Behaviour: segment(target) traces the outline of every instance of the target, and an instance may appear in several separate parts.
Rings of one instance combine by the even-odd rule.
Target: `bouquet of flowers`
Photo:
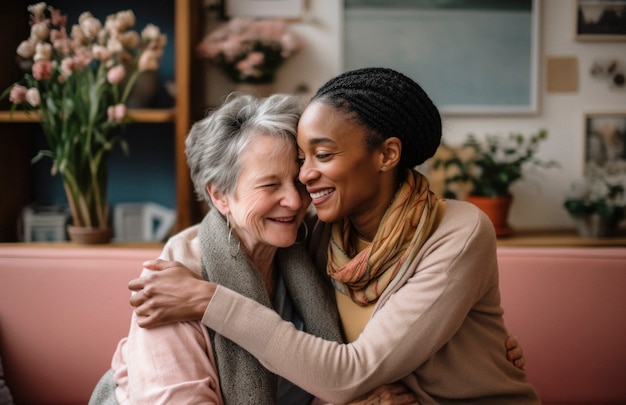
[[[37,111],[49,150],[41,151],[33,160],[48,157],[52,159],[52,174],[61,174],[75,226],[88,227],[108,227],[107,180],[107,159],[113,146],[117,143],[127,149],[120,135],[122,125],[128,121],[125,104],[141,71],[158,69],[166,38],[155,25],[148,24],[140,35],[131,29],[135,23],[135,16],[132,10],[121,11],[107,17],[104,25],[89,12],[81,13],[77,24],[68,29],[66,15],[42,2],[28,6],[31,28],[29,38],[21,42],[17,48],[18,61],[26,71],[23,79],[9,87],[1,97],[8,95],[14,111],[20,105],[25,111]]]
[[[566,194],[564,205],[570,215],[574,218],[582,218],[586,216],[596,214],[601,217],[614,221],[618,223],[626,217],[626,177],[623,170],[614,170],[615,168],[611,166],[607,166],[603,167],[591,164],[588,164],[583,178],[573,182]]]
[[[197,52],[200,57],[206,58],[221,66],[225,73],[235,82],[258,83],[271,83],[274,79],[276,71],[285,59],[297,51],[300,47],[297,37],[287,29],[288,25],[286,21],[277,19],[254,20],[250,19],[234,18],[227,24],[205,36],[197,47]]]

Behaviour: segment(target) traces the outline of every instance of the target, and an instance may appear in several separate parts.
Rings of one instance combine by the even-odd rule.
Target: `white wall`
[[[593,61],[616,57],[626,64],[626,42],[579,42],[574,39],[575,5],[574,0],[542,0],[540,8],[541,33],[539,67],[539,113],[531,116],[518,116],[444,117],[444,140],[450,144],[461,143],[469,132],[475,134],[520,132],[530,134],[542,128],[548,129],[549,139],[541,146],[540,158],[558,160],[562,168],[543,170],[538,175],[513,185],[514,200],[510,220],[513,227],[519,229],[541,229],[572,228],[573,223],[562,206],[565,191],[571,182],[582,174],[583,162],[583,115],[590,112],[621,111],[626,112],[626,89],[613,89],[607,82],[592,78],[589,73]],[[280,91],[291,92],[299,85],[306,85],[311,93],[328,79],[342,71],[342,2],[335,0],[309,0],[306,18],[292,26],[304,37],[307,47],[282,67],[275,88]],[[579,80],[578,92],[573,93],[547,93],[545,89],[546,57],[573,56],[578,58]]]

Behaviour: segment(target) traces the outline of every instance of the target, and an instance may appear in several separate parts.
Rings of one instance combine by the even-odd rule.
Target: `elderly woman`
[[[309,238],[316,263],[332,280],[343,329],[349,344],[339,344],[300,332],[271,312],[223,285],[204,283],[180,292],[181,296],[198,298],[194,317],[203,316],[202,322],[254,354],[267,368],[325,399],[339,404],[366,393],[370,387],[401,379],[418,397],[419,404],[540,404],[539,398],[522,371],[504,358],[504,342],[507,336],[500,300],[495,232],[487,216],[468,202],[439,200],[429,189],[427,179],[413,168],[433,155],[440,142],[442,128],[439,112],[423,89],[411,79],[391,69],[366,67],[337,76],[320,88],[304,111],[298,125],[297,138],[301,166],[299,180],[306,185],[319,219]],[[149,319],[167,288],[155,292],[152,280],[133,280],[131,290],[144,290],[131,300],[143,325],[157,324]],[[146,265],[153,269],[171,267],[169,277],[183,276],[185,270],[174,263],[157,262]],[[169,311],[160,307],[158,318]]]
[[[301,224],[311,200],[298,178],[295,131],[300,112],[299,102],[292,96],[276,95],[262,100],[247,96],[230,98],[209,116],[193,126],[186,141],[187,160],[197,194],[212,207],[201,224],[187,229],[169,239],[160,257],[165,260],[177,260],[193,270],[197,277],[221,284],[275,311],[297,328],[330,340],[341,340],[337,313],[326,281],[315,271],[303,244],[295,244],[299,232],[302,239],[309,232]],[[234,343],[197,322],[179,322],[150,330],[139,328],[134,315],[128,337],[121,340],[113,356],[112,368],[99,383],[91,398],[91,404],[273,404],[308,404],[314,397],[287,381],[269,372],[253,357]],[[398,404],[410,404],[414,397],[401,385],[382,387],[371,396],[392,395]],[[151,271],[144,270],[142,275],[147,276]],[[185,284],[177,286],[185,291]]]

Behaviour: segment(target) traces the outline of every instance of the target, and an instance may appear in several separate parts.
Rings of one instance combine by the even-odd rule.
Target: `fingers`
[[[515,337],[511,336],[508,336],[505,342],[505,345],[508,351],[515,348],[520,346],[519,345]]]
[[[523,350],[516,339],[515,337],[509,336],[506,341],[505,344],[507,351],[506,356],[508,360],[512,362],[517,367],[523,370],[525,366],[526,360],[524,356]]]
[[[141,291],[145,286],[145,280],[142,278],[138,278],[131,280],[128,284],[128,288],[132,291],[136,291],[134,292]]]
[[[157,259],[153,260],[149,260],[142,263],[142,264],[146,269],[158,271],[160,270],[164,270],[173,267],[180,266],[182,265],[178,262],[174,261],[167,261],[160,259]]]

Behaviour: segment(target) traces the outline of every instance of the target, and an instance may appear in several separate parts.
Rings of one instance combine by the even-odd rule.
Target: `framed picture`
[[[304,4],[304,0],[222,0],[224,3],[225,16],[231,18],[236,17],[259,18],[280,18],[297,19],[302,17]]]
[[[575,36],[577,40],[584,41],[626,41],[626,1],[622,0],[576,0],[576,6],[575,25],[576,29]]]
[[[626,175],[626,111],[621,112],[605,113],[589,113],[584,115],[585,143],[585,166],[591,165],[603,167],[607,167],[610,171],[620,173]]]
[[[448,0],[444,1],[412,0],[346,0],[344,14],[344,70],[368,66],[385,66],[399,70],[417,81],[428,93],[443,114],[454,115],[535,114],[538,108],[539,24],[540,0]]]

